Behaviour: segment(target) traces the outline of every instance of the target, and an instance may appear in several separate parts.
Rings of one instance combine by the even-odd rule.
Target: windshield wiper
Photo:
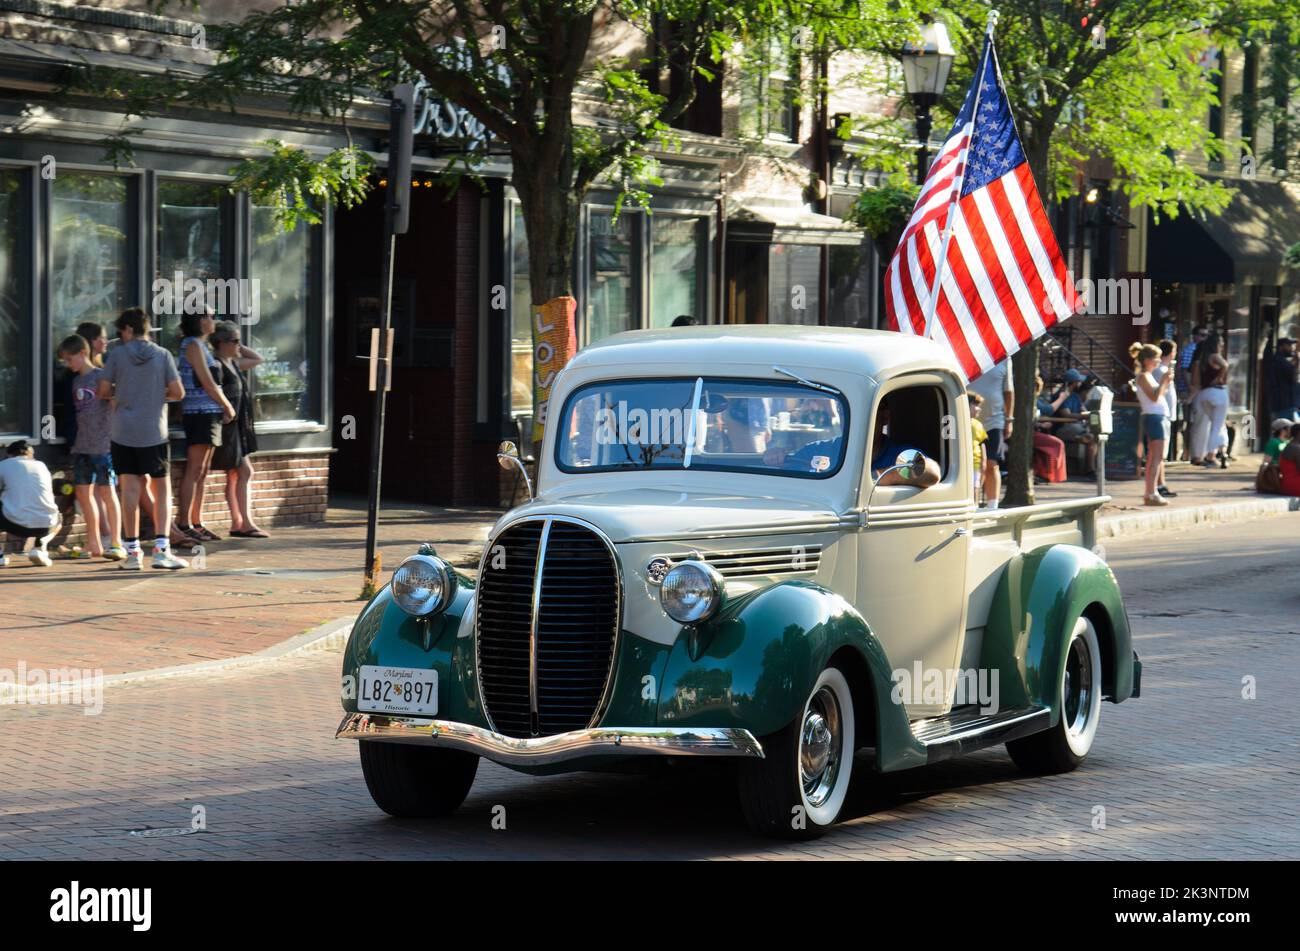
[[[773,365],[772,369],[777,372],[787,376],[804,385],[821,391],[838,395],[838,391],[829,386],[811,381],[781,366]]]

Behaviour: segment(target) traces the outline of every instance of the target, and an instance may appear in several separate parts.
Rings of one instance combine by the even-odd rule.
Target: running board
[[[995,714],[985,714],[976,706],[964,706],[946,715],[917,721],[911,724],[913,735],[926,749],[928,763],[933,763],[979,749],[997,745],[1048,729],[1050,722],[1050,709],[1036,707],[1028,707],[1002,711]]]

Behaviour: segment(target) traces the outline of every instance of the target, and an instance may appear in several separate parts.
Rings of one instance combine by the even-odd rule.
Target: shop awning
[[[1147,277],[1158,283],[1256,283],[1275,287],[1295,278],[1286,274],[1280,260],[1287,247],[1300,241],[1300,188],[1280,183],[1236,179],[1229,184],[1238,191],[1222,214],[1200,217],[1184,212],[1174,219],[1163,218],[1158,225],[1153,222],[1148,234]]]
[[[865,240],[862,228],[847,223],[838,218],[809,211],[800,205],[740,203],[726,220],[726,234],[728,240],[774,244],[859,245]]]

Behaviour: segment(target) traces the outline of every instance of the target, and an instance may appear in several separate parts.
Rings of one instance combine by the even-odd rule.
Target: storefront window
[[[243,329],[250,346],[262,355],[264,362],[255,368],[251,382],[257,421],[313,419],[319,414],[312,385],[319,371],[314,365],[318,341],[317,308],[313,268],[315,229],[303,223],[287,234],[281,229],[269,207],[253,206],[251,214],[250,277],[256,282],[258,321]]]
[[[616,222],[611,211],[593,210],[590,215],[589,262],[586,344],[595,342],[613,334],[639,327],[639,295],[640,257],[638,237],[641,226],[641,213],[624,210]]]
[[[876,275],[874,247],[867,241],[857,245],[838,245],[829,247],[829,281],[828,324],[835,326],[869,328],[875,327]]]
[[[530,413],[533,405],[532,381],[533,357],[528,247],[521,207],[515,203],[511,231],[511,408],[514,413]]]
[[[651,276],[650,293],[651,327],[668,327],[678,315],[689,315],[705,323],[702,292],[706,273],[707,238],[704,218],[673,216],[661,213],[651,215]]]
[[[1233,410],[1247,411],[1253,406],[1254,401],[1250,388],[1252,365],[1250,348],[1251,300],[1252,286],[1241,283],[1234,285],[1232,303],[1228,313],[1226,338],[1224,342],[1225,355],[1230,364],[1228,384],[1229,407]]]
[[[819,297],[821,246],[811,245],[774,244],[769,249],[769,275],[768,322],[775,324],[817,325],[819,321]]]
[[[27,172],[0,169],[0,433],[23,433],[30,428],[30,288],[27,243],[29,236],[27,209]]]
[[[111,325],[122,310],[136,302],[131,274],[130,213],[127,181],[120,177],[74,172],[61,172],[53,183],[53,207],[52,226],[53,266],[51,278],[53,339],[57,342],[74,331],[82,321],[100,321],[112,335]]]
[[[157,209],[158,277],[169,281],[194,279],[203,281],[230,277],[230,271],[223,256],[223,239],[227,226],[226,205],[223,186],[211,183],[164,181],[159,183]],[[154,313],[153,318],[159,344],[174,352],[182,338],[179,332],[180,313]],[[234,313],[217,313],[220,319],[238,319]],[[226,294],[217,298],[219,304]]]

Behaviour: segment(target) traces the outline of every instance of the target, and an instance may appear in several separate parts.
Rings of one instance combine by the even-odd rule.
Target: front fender
[[[438,717],[485,727],[489,726],[480,705],[472,633],[472,616],[475,588],[474,581],[454,571],[457,585],[452,601],[446,610],[430,619],[414,619],[393,602],[389,583],[385,584],[360,614],[353,626],[343,658],[343,709],[350,713],[358,712],[355,689],[349,692],[349,685],[357,685],[361,666],[392,666],[436,670],[438,674]]]
[[[1118,703],[1134,695],[1134,661],[1129,624],[1118,584],[1109,566],[1092,552],[1073,545],[1051,545],[1015,557],[1007,564],[994,597],[983,642],[981,667],[999,670],[1001,707],[1049,706],[1053,726],[1059,721],[1064,652],[1077,620],[1086,612],[1097,631],[1103,664],[1103,696]]]
[[[858,669],[848,672],[857,703],[875,716],[859,716],[860,722],[873,721],[878,770],[892,770],[925,763],[925,750],[912,736],[903,706],[892,703],[891,667],[883,649],[864,620],[841,596],[805,581],[780,582],[727,603],[716,618],[699,627],[683,627],[668,657],[659,704],[658,723],[667,726],[737,727],[763,738],[780,730],[801,714],[816,678],[838,652],[848,648]]]

